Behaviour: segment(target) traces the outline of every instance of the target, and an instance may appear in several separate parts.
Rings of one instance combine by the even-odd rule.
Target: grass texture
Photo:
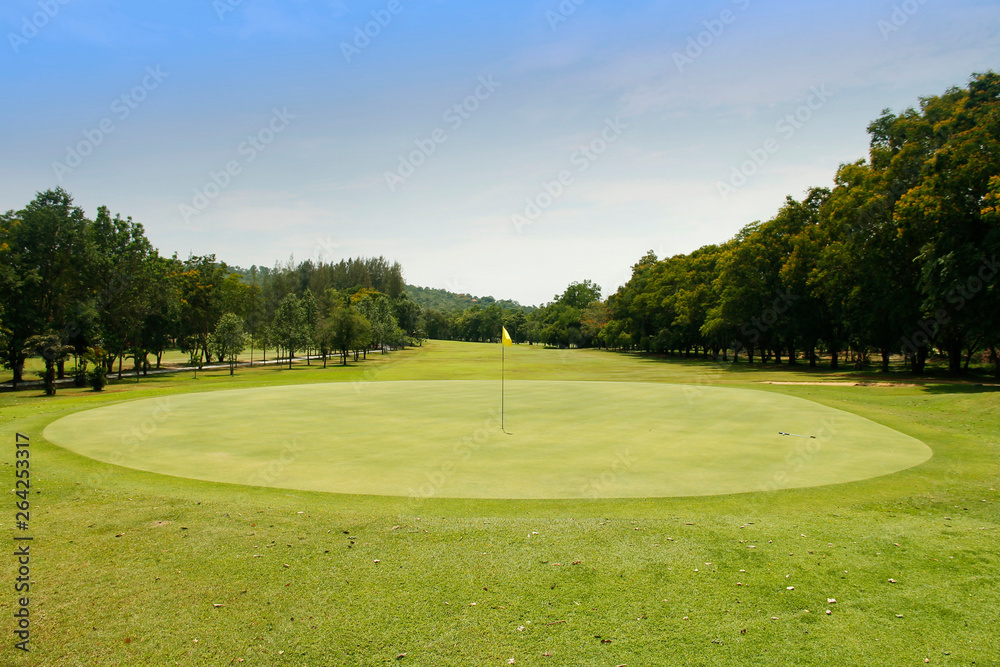
[[[1000,582],[998,487],[1000,480],[1000,392],[960,382],[911,380],[908,386],[776,385],[767,382],[868,380],[871,375],[658,359],[585,350],[561,351],[519,347],[508,351],[508,381],[640,383],[644,385],[685,385],[699,390],[682,409],[702,412],[705,427],[752,430],[759,414],[733,408],[722,389],[801,400],[863,418],[926,444],[933,457],[899,471],[849,482],[766,491],[678,497],[531,499],[446,497],[444,491],[421,497],[337,493],[278,488],[295,467],[281,451],[268,463],[275,485],[202,481],[102,462],[48,442],[45,429],[66,416],[118,405],[126,411],[103,422],[107,434],[144,400],[210,400],[216,392],[297,385],[358,387],[363,393],[381,383],[494,380],[499,370],[499,346],[437,342],[341,368],[241,369],[233,379],[224,371],[113,384],[102,394],[68,388],[52,398],[25,392],[0,394],[0,473],[13,490],[15,432],[31,438],[31,653],[13,650],[14,557],[9,555],[0,580],[0,617],[6,618],[0,663],[16,665],[827,665],[1000,665],[996,595]],[[405,391],[367,420],[419,413]],[[575,474],[573,456],[545,458],[552,475]],[[586,419],[614,420],[614,411],[585,400]],[[261,429],[277,415],[265,406],[247,419]],[[636,455],[633,467],[618,476],[639,475],[653,461]],[[14,495],[0,524],[13,537]],[[322,424],[344,417],[330,407],[319,409]],[[511,439],[526,436],[512,408]]]

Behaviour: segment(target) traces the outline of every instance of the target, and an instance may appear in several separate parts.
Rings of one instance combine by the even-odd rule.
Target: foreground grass
[[[7,629],[0,656],[4,663],[42,665],[232,664],[287,665],[508,665],[584,665],[925,664],[997,664],[998,500],[1000,394],[989,388],[950,383],[894,388],[767,385],[766,381],[842,379],[848,375],[724,367],[702,362],[667,362],[589,351],[513,350],[508,378],[686,382],[694,385],[748,387],[800,396],[872,419],[926,442],[936,455],[920,467],[862,482],[781,492],[675,499],[598,501],[425,500],[323,494],[191,481],[97,463],[43,442],[42,428],[61,415],[114,401],[190,391],[328,381],[479,378],[496,370],[495,346],[435,343],[350,367],[241,370],[232,380],[224,373],[116,384],[104,395],[67,389],[52,400],[29,394],[0,394],[0,437],[8,444],[1,469],[12,487],[14,432],[31,435],[33,487],[32,653],[20,656]],[[0,606],[11,630],[14,603],[12,557]],[[0,520],[11,536],[14,500]]]

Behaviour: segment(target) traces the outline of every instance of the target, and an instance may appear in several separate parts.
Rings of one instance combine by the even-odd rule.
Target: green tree
[[[371,344],[379,347],[384,354],[389,338],[398,326],[393,314],[390,300],[387,295],[372,291],[366,291],[355,295],[352,299],[353,303],[369,323],[371,332]]]
[[[23,352],[25,356],[38,355],[43,358],[45,365],[45,370],[42,375],[45,394],[53,397],[56,393],[56,365],[74,351],[73,347],[63,343],[59,335],[50,332],[45,334],[32,336],[27,339]]]
[[[312,365],[309,358],[310,350],[315,343],[318,331],[320,312],[316,297],[310,288],[306,288],[304,291],[300,300],[303,314],[304,330],[304,337],[303,344],[306,349],[307,365]]]
[[[355,350],[367,346],[372,339],[372,332],[370,324],[357,308],[352,305],[337,307],[330,316],[331,342],[333,349],[340,350],[343,365],[347,366],[347,357],[350,350]]]
[[[223,360],[229,360],[230,374],[233,375],[238,358],[247,345],[247,335],[244,330],[243,319],[234,313],[227,313],[222,316],[217,324],[214,334],[214,339]]]
[[[60,188],[39,193],[21,212],[10,211],[0,219],[0,248],[8,268],[15,277],[2,283],[5,325],[8,332],[2,358],[3,365],[12,370],[14,389],[22,379],[28,338],[51,331],[63,332],[73,319],[73,313],[87,296],[87,271],[90,259],[87,235],[88,221],[81,209],[73,204],[72,197]],[[56,364],[61,369],[63,357]]]
[[[281,301],[275,314],[271,329],[274,342],[285,349],[288,353],[289,370],[291,369],[294,352],[302,348],[307,340],[307,334],[305,316],[300,299],[294,294],[289,294]]]
[[[901,197],[895,211],[895,219],[904,236],[913,235],[921,246],[916,262],[919,267],[923,314],[935,332],[934,338],[947,354],[951,373],[961,372],[964,351],[974,352],[983,340],[996,334],[981,325],[996,304],[978,271],[991,261],[990,246],[998,233],[990,216],[983,216],[984,203],[990,193],[991,179],[1000,174],[1000,75],[991,72],[974,76],[966,89],[955,88],[940,96],[922,99],[920,116],[894,119],[893,123],[916,125],[916,136],[906,138],[908,142],[918,143],[930,154],[923,164],[921,181]]]
[[[117,357],[119,380],[122,372],[122,360],[130,350],[138,357],[145,357],[143,327],[150,312],[154,296],[161,286],[154,284],[157,254],[147,239],[142,225],[116,215],[112,218],[107,207],[101,206],[93,224],[89,226],[90,245],[93,250],[91,276],[92,284],[99,287],[93,295],[101,341],[110,354],[112,363]]]

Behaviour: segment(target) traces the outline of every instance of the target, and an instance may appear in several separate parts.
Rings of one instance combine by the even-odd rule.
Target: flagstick
[[[502,363],[501,386],[501,426],[502,432],[506,433],[504,426],[504,384],[505,362],[505,349],[506,345],[504,345],[502,340],[501,344],[502,350]]]

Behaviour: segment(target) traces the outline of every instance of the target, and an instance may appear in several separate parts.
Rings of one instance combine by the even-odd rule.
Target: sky
[[[21,209],[39,192],[61,185],[92,218],[100,204],[140,222],[162,255],[215,254],[221,261],[244,267],[380,255],[402,264],[407,283],[539,304],[550,301],[573,281],[594,280],[608,296],[629,278],[632,266],[650,249],[661,258],[727,240],[752,221],[771,219],[787,196],[801,198],[809,187],[830,187],[838,165],[867,157],[867,125],[886,108],[899,112],[987,70],[1000,70],[1000,5],[996,0],[674,1],[549,0],[454,2],[443,0],[157,0],[140,3],[97,0],[6,0],[0,7],[0,76],[7,101],[0,126],[0,210]]]

